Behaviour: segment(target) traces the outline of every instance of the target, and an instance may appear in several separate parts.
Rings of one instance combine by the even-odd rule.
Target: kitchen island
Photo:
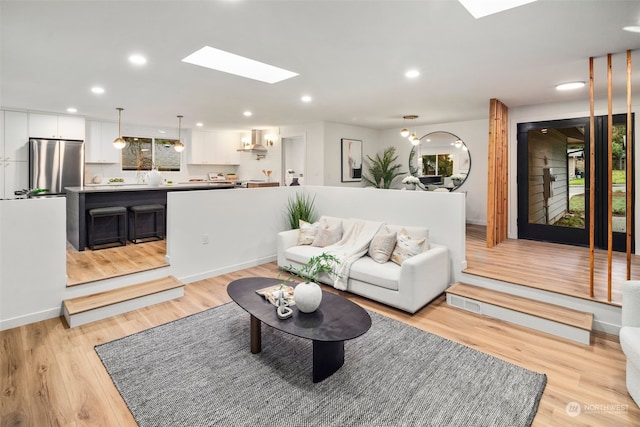
[[[84,251],[88,241],[87,230],[87,213],[89,209],[117,206],[129,208],[130,206],[152,204],[160,204],[166,206],[167,202],[167,191],[183,191],[229,189],[235,188],[234,183],[203,182],[154,186],[144,185],[111,184],[107,185],[88,185],[81,187],[66,187],[66,209],[67,213],[66,224],[67,241],[79,251]]]

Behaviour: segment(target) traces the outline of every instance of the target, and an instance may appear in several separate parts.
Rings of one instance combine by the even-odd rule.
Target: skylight
[[[244,57],[214,48],[205,46],[181,60],[185,62],[228,73],[268,83],[276,83],[297,76],[298,74],[287,70]]]
[[[533,2],[538,0],[458,0],[476,19],[510,9]]]

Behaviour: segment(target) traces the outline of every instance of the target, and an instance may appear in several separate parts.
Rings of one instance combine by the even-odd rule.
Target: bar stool
[[[129,207],[129,211],[133,214],[130,217],[131,224],[130,231],[130,240],[134,243],[141,243],[141,239],[154,240],[164,240],[164,217],[165,209],[164,205],[158,204],[149,204],[147,205],[138,205]],[[142,221],[139,222],[140,215],[153,215],[153,227],[150,231],[149,227],[144,227]]]
[[[88,213],[90,220],[88,224],[88,244],[91,250],[95,250],[95,245],[109,243],[114,243],[119,242],[122,246],[126,245],[127,235],[127,211],[126,207],[121,207],[107,207],[90,209]],[[98,229],[96,227],[96,218],[104,218],[106,221],[115,219],[117,222],[117,233],[101,237],[97,237],[98,233]],[[104,224],[105,226],[101,227],[100,231],[104,231],[107,227],[104,227],[108,224]]]

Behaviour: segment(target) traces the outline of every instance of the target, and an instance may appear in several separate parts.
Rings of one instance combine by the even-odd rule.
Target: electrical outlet
[[[208,234],[203,234],[202,237],[202,242],[203,246],[205,244],[209,244],[209,238]]]

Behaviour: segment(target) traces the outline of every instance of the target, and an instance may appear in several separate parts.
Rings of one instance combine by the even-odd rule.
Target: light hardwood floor
[[[607,299],[607,252],[603,250],[595,250],[594,298],[589,297],[589,248],[527,240],[509,239],[490,249],[486,247],[486,226],[467,225],[466,243],[467,273],[495,279],[581,298],[609,303]],[[612,263],[612,298],[610,304],[621,305],[621,293],[622,285],[626,279],[626,253],[614,252]],[[640,255],[632,255],[631,279],[640,279]]]
[[[135,244],[127,241],[127,245],[92,251],[93,250],[78,251],[67,243],[67,286],[74,286],[105,279],[167,266],[165,259],[166,249],[166,240]]]
[[[189,284],[182,298],[75,328],[70,330],[60,317],[0,332],[0,417],[3,426],[134,426],[135,422],[114,386],[94,350],[94,346],[228,302],[226,285],[237,278],[256,276],[276,277],[279,271],[274,262],[264,265]],[[618,343],[601,336],[595,338],[589,347],[521,327],[449,307],[442,296],[413,316],[347,293],[342,294],[366,308],[479,350],[528,369],[547,374],[548,382],[533,426],[640,426],[640,410],[628,395],[625,386],[625,360]],[[580,415],[571,418],[565,408],[572,402],[578,403],[582,409]]]

